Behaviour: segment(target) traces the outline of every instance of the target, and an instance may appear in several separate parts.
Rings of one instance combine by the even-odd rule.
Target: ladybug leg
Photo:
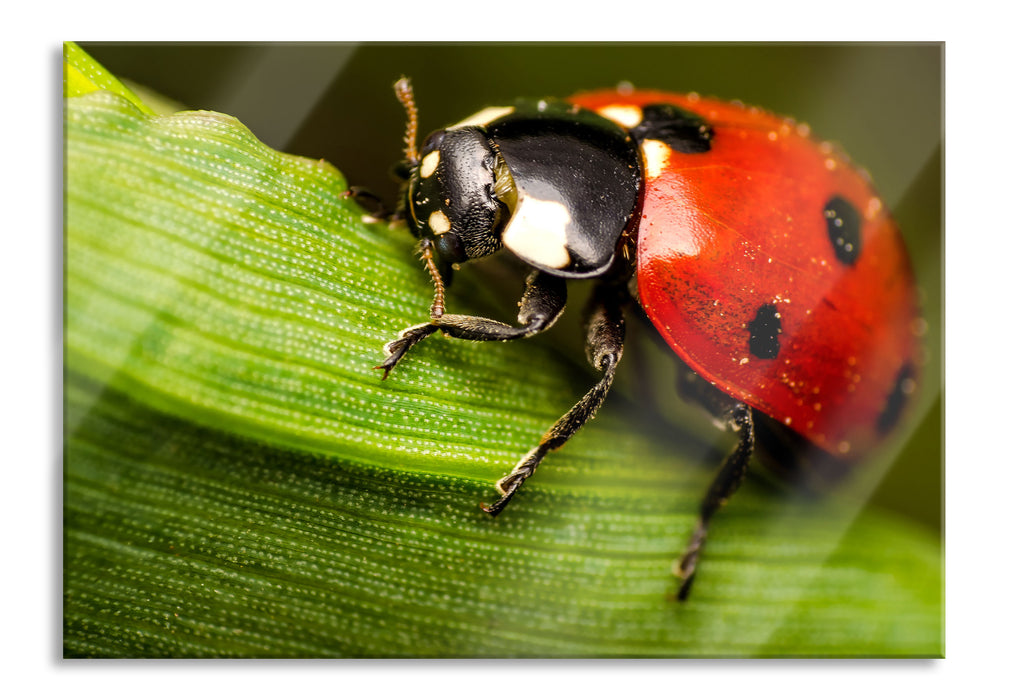
[[[751,408],[744,403],[734,403],[723,413],[726,424],[739,434],[739,442],[723,463],[702,502],[699,519],[686,549],[674,566],[673,573],[683,580],[677,595],[678,600],[683,601],[688,597],[693,582],[699,555],[707,536],[709,523],[714,514],[724,505],[740,486],[745,477],[755,445],[754,426]]]
[[[566,284],[563,279],[535,270],[527,277],[525,292],[519,304],[518,327],[482,317],[452,314],[443,314],[427,323],[412,327],[400,332],[399,337],[385,346],[386,358],[376,369],[384,369],[384,378],[413,346],[436,331],[455,338],[478,341],[505,341],[525,338],[546,330],[559,318],[565,307],[567,296]]]
[[[502,511],[525,480],[531,476],[547,453],[562,446],[594,415],[605,399],[613,381],[617,365],[622,355],[625,331],[621,297],[614,291],[615,287],[599,286],[588,309],[586,350],[589,362],[603,374],[602,378],[563,416],[544,434],[539,443],[522,458],[510,473],[497,482],[496,487],[501,495],[499,500],[489,506],[481,504],[482,510],[494,516]]]
[[[389,209],[379,197],[369,190],[356,186],[350,186],[340,196],[354,200],[359,206],[365,210],[372,223],[399,220],[403,218],[402,212],[395,212]]]

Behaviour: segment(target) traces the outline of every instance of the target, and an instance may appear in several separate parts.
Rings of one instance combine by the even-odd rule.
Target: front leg
[[[403,220],[403,215],[388,208],[380,197],[365,188],[356,186],[351,186],[340,195],[346,199],[351,199],[367,212],[367,223],[389,222]]]
[[[525,292],[519,304],[518,327],[482,317],[453,314],[432,315],[431,321],[401,331],[398,338],[384,346],[386,358],[376,369],[384,369],[384,379],[413,346],[436,331],[455,338],[480,341],[504,341],[525,338],[541,332],[553,325],[563,312],[566,304],[567,292],[564,280],[540,271],[534,271],[527,277]]]

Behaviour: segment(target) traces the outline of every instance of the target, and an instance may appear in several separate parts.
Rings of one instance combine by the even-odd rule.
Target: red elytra
[[[641,306],[667,343],[694,371],[722,391],[782,423],[831,454],[846,459],[859,457],[879,442],[893,422],[885,415],[897,397],[909,392],[918,358],[920,315],[911,265],[896,223],[868,181],[834,147],[809,137],[807,128],[755,108],[694,96],[649,91],[621,92],[608,91],[576,95],[570,102],[605,113],[613,107],[671,103],[705,118],[716,134],[707,153],[681,154],[669,148],[644,149],[645,188],[637,242],[637,289]],[[856,265],[844,264],[834,249],[825,223],[824,206],[836,196],[848,201],[860,217],[860,249]],[[770,303],[780,323],[779,350],[769,359],[747,352],[755,311]]]

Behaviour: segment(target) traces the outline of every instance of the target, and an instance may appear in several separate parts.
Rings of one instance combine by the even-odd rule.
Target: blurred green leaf
[[[592,378],[546,342],[477,345],[433,337],[417,348],[385,383],[372,368],[397,330],[424,320],[431,289],[405,231],[363,222],[360,209],[340,196],[347,183],[331,165],[269,150],[233,118],[204,111],[153,117],[117,89],[86,92],[69,86],[66,113],[66,202],[64,574],[64,649],[68,656],[653,656],[938,655],[942,653],[940,552],[934,537],[843,500],[805,502],[751,480],[717,521],[690,602],[674,603],[670,565],[688,536],[714,463],[647,429],[617,396],[577,438],[550,459],[503,515],[491,520],[476,505],[495,496],[492,485],[586,389]],[[494,307],[486,289],[464,273],[452,289],[451,308],[461,312]]]
[[[96,62],[73,42],[64,42],[64,97],[71,97],[85,95],[98,90],[107,90],[128,100],[144,113],[153,114],[152,110],[133,92]]]

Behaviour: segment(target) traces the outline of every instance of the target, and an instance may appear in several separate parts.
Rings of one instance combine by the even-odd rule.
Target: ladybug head
[[[407,112],[405,160],[396,169],[405,181],[399,212],[407,221],[413,234],[423,242],[429,266],[435,264],[430,251],[434,251],[437,257],[438,284],[450,282],[453,267],[468,260],[492,254],[501,247],[500,229],[514,207],[514,183],[503,160],[491,147],[482,128],[461,126],[435,131],[426,138],[419,152],[416,148],[417,112],[409,79],[403,77],[394,85],[396,93]]]
[[[415,237],[431,240],[442,264],[451,265],[490,255],[501,248],[501,230],[514,206],[515,198],[514,183],[502,158],[491,147],[483,130],[478,127],[459,127],[434,132],[425,140],[406,185],[404,207],[408,222]]]
[[[400,211],[427,250],[437,251],[439,271],[446,277],[454,265],[506,249],[531,266],[560,277],[592,277],[604,274],[614,261],[617,242],[636,214],[641,181],[637,144],[621,126],[599,115],[559,100],[518,101],[512,106],[487,108],[462,122],[429,134],[418,153],[415,146],[416,110],[408,81],[397,82],[397,95],[408,111],[405,164],[409,170]]]

